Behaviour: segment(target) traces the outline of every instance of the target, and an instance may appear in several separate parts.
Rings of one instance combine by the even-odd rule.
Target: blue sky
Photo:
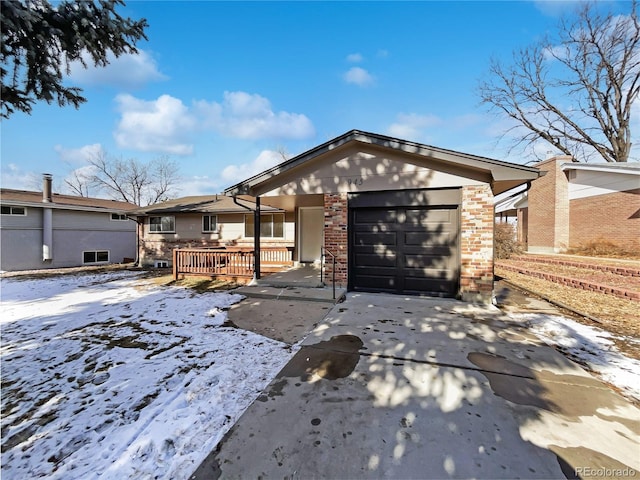
[[[139,42],[139,55],[122,57],[104,69],[72,69],[70,82],[82,87],[88,102],[77,109],[39,103],[30,115],[18,113],[1,123],[1,187],[38,190],[42,172],[54,174],[54,191],[65,192],[64,179],[75,170],[86,167],[86,159],[103,151],[108,156],[148,160],[165,154],[178,163],[180,171],[180,196],[215,193],[283,160],[279,152],[295,155],[355,128],[469,153],[516,162],[528,160],[507,153],[509,142],[497,142],[508,125],[482,108],[475,90],[492,57],[508,60],[513,50],[528,45],[556,27],[559,15],[576,7],[576,2],[498,1],[434,2],[299,2],[129,1],[120,14],[149,20],[148,41]],[[614,2],[606,3],[616,9],[620,5]]]

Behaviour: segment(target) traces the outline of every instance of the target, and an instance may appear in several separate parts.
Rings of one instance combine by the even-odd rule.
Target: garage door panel
[[[397,236],[396,232],[375,232],[371,233],[363,232],[355,232],[355,245],[364,247],[369,246],[397,246]]]
[[[404,269],[414,269],[434,271],[450,271],[447,259],[443,258],[443,255],[438,255],[420,254],[410,255],[404,254]]]
[[[370,290],[386,292],[395,292],[398,288],[396,284],[397,280],[395,275],[384,276],[356,275],[355,282],[358,286],[357,290]]]
[[[408,293],[428,293],[443,296],[451,296],[451,282],[449,281],[445,282],[435,279],[411,277],[405,277],[404,291]]]
[[[380,255],[373,253],[356,253],[355,256],[355,260],[357,264],[362,266],[361,269],[366,269],[366,266],[385,267],[390,267],[395,269],[397,264],[397,259],[395,254],[390,254]]]
[[[456,210],[449,209],[445,210],[433,210],[417,209],[411,210],[407,209],[405,213],[405,224],[408,226],[430,226],[443,224],[452,224],[451,213]]]
[[[360,225],[365,224],[369,225],[374,224],[393,224],[397,223],[397,218],[398,212],[392,209],[386,210],[380,209],[370,210],[365,209],[361,210],[356,210],[354,217],[354,225]]]
[[[417,246],[425,248],[434,247],[445,247],[450,248],[451,245],[456,245],[457,232],[445,231],[439,232],[434,231],[430,232],[404,232],[403,243],[406,246]]]

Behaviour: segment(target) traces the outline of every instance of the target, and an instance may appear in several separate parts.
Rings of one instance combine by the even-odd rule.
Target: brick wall
[[[576,199],[570,201],[570,246],[577,246],[581,244],[600,239],[605,239],[621,245],[629,245],[640,241],[640,189],[619,192]]]
[[[493,290],[493,239],[494,219],[493,196],[491,189],[487,184],[483,186],[465,186],[462,191],[460,252],[461,258],[460,294],[464,301],[475,301],[490,302]]]
[[[532,252],[561,252],[567,249],[569,245],[569,215],[568,182],[564,173],[559,167],[564,163],[571,162],[571,156],[557,156],[539,163],[534,166],[548,173],[532,182],[528,195],[528,250]]]
[[[348,262],[348,201],[346,193],[338,193],[334,194],[324,194],[324,247],[336,255],[336,283],[343,287],[347,286]],[[327,278],[332,278],[333,272],[333,266],[329,255],[326,259],[326,268]]]

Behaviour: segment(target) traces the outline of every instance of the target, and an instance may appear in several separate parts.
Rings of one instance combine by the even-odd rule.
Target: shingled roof
[[[130,203],[121,201],[59,194],[55,193],[52,194],[52,202],[43,203],[43,192],[8,189],[2,188],[0,191],[0,203],[31,207],[40,207],[47,205],[54,208],[76,210],[105,211],[115,211],[128,212],[138,208],[138,206]]]
[[[215,214],[230,213],[246,213],[255,210],[255,203],[245,198],[236,198],[237,204],[233,197],[222,195],[210,195],[208,196],[189,196],[175,199],[137,209],[131,213],[138,216],[147,215],[171,213],[211,213]],[[281,210],[271,207],[263,205],[260,210],[265,213],[274,212],[280,212]]]

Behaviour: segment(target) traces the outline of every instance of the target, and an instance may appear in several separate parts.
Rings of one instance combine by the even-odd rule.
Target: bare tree
[[[66,178],[64,181],[66,185],[71,191],[75,195],[83,197],[90,197],[90,188],[91,184],[92,176],[87,175],[83,169],[77,169],[72,172],[71,177]]]
[[[586,160],[598,156],[608,162],[626,162],[629,158],[632,145],[631,119],[633,104],[640,94],[640,26],[637,13],[637,2],[633,0],[628,15],[601,14],[597,10],[599,4],[585,3],[572,19],[565,18],[560,22],[556,39],[546,38],[513,54],[513,64],[505,65],[494,59],[489,68],[489,80],[480,82],[479,93],[482,103],[489,106],[489,110],[503,115],[515,121],[516,125],[507,132],[516,136],[512,149],[519,146],[527,149],[542,139],[563,153]]]
[[[176,162],[164,155],[146,163],[134,158],[125,159],[121,158],[111,158],[105,152],[100,152],[88,160],[92,170],[92,175],[76,174],[73,178],[65,180],[66,185],[75,193],[84,197],[89,190],[90,186],[114,199],[128,202],[141,206],[151,205],[171,198],[177,193],[178,175],[179,170]]]

